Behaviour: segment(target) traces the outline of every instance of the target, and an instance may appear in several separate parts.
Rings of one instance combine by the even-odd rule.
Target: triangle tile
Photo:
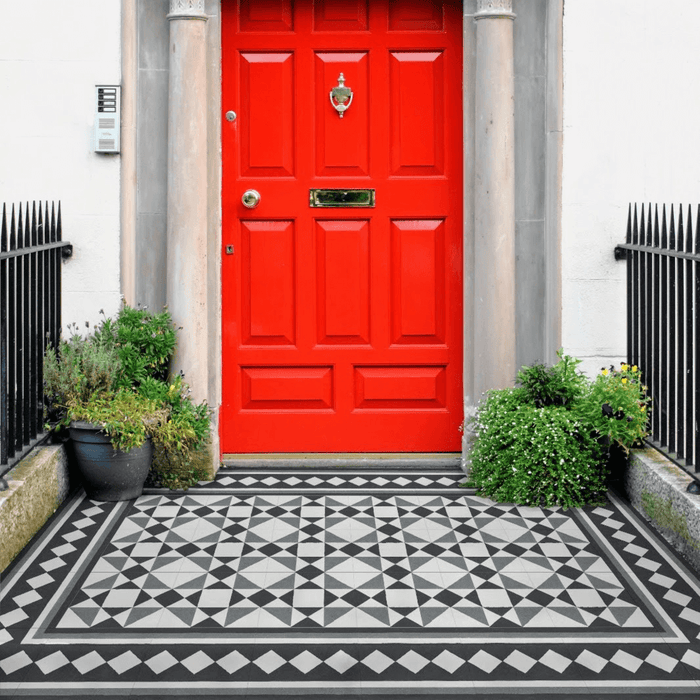
[[[480,626],[489,626],[489,622],[484,609],[479,606],[470,607],[462,606],[452,608],[452,612],[456,627],[469,626],[467,627]]]
[[[551,606],[547,606],[547,611],[550,613],[554,626],[571,626],[571,621],[575,622],[577,626],[585,626],[586,624],[578,609],[572,606],[561,606],[554,602]]]
[[[435,589],[443,590],[445,587],[443,583],[442,577],[439,572],[424,572],[421,574],[414,573],[412,576],[414,588],[418,590],[437,590]],[[467,576],[462,579],[471,578]]]
[[[371,590],[384,590],[384,577],[380,574],[369,579],[357,586],[358,590],[366,591]]]
[[[91,627],[100,611],[99,607],[94,607],[86,608],[73,606],[68,612],[71,612],[80,619],[81,622],[80,627]],[[66,620],[66,615],[63,616],[62,623]],[[62,624],[58,626],[66,626]]]
[[[191,620],[187,621],[174,611],[179,609],[164,609],[158,621],[158,628],[189,628],[191,625]],[[193,618],[196,611],[193,608],[191,616]]]
[[[143,627],[154,626],[157,622],[160,615],[163,611],[163,607],[143,607],[139,608],[132,608],[129,612],[128,616],[124,625],[126,627]]]
[[[326,607],[324,617],[324,625],[328,627],[332,625],[341,626],[344,621],[351,626],[354,626],[354,615],[355,607]],[[342,620],[347,616],[347,620]]]
[[[387,607],[364,607],[356,608],[356,625],[359,627],[382,627],[390,625],[389,618],[389,613]]]

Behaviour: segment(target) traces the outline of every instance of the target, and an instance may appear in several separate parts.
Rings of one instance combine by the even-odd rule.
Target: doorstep
[[[460,468],[462,453],[277,453],[269,454],[223,454],[223,465],[230,468],[258,469],[262,468],[283,469],[295,468],[364,469],[412,470]]]

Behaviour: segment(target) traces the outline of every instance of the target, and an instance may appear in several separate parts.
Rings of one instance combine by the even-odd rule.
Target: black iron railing
[[[43,206],[35,202],[31,205],[13,207],[9,214],[3,204],[0,234],[0,477],[30,450],[43,435],[43,355],[47,343],[58,343],[61,324],[61,258],[72,255],[72,245],[62,240],[61,209],[47,203]]]
[[[627,260],[627,342],[628,362],[640,366],[653,399],[649,442],[693,476],[696,480],[700,479],[700,432],[698,428],[698,413],[700,406],[700,324],[698,318],[700,302],[700,205],[697,210],[694,231],[692,211],[689,206],[684,220],[682,205],[676,210],[651,204],[646,207],[629,206],[626,243],[615,247],[615,258]]]

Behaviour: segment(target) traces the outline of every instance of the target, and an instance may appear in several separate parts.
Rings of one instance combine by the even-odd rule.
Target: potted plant
[[[125,305],[114,320],[105,317],[90,333],[80,334],[76,324],[69,326],[70,338],[61,341],[57,349],[48,348],[44,362],[44,381],[47,427],[58,432],[68,430],[74,450],[76,464],[88,496],[97,500],[125,500],[140,496],[151,466],[154,450],[160,453],[158,481],[170,486],[187,486],[198,478],[192,469],[182,477],[182,463],[188,464],[193,450],[209,438],[209,412],[205,403],[195,405],[189,397],[187,386],[179,375],[168,381],[167,371],[175,345],[175,331],[167,310],[156,315],[143,308],[135,309]],[[178,464],[177,477],[169,478],[169,458]]]

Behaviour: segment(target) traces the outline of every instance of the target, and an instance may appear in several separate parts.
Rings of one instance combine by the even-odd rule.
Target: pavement
[[[700,698],[700,578],[633,511],[621,496],[611,492],[604,506],[566,510],[497,504],[458,486],[465,476],[457,469],[235,469],[221,469],[215,481],[181,492],[151,489],[132,502],[106,503],[87,500],[82,490],[72,495],[4,573],[0,582],[0,696],[16,698],[82,697],[143,698],[276,698],[294,696],[320,698],[573,698]]]

